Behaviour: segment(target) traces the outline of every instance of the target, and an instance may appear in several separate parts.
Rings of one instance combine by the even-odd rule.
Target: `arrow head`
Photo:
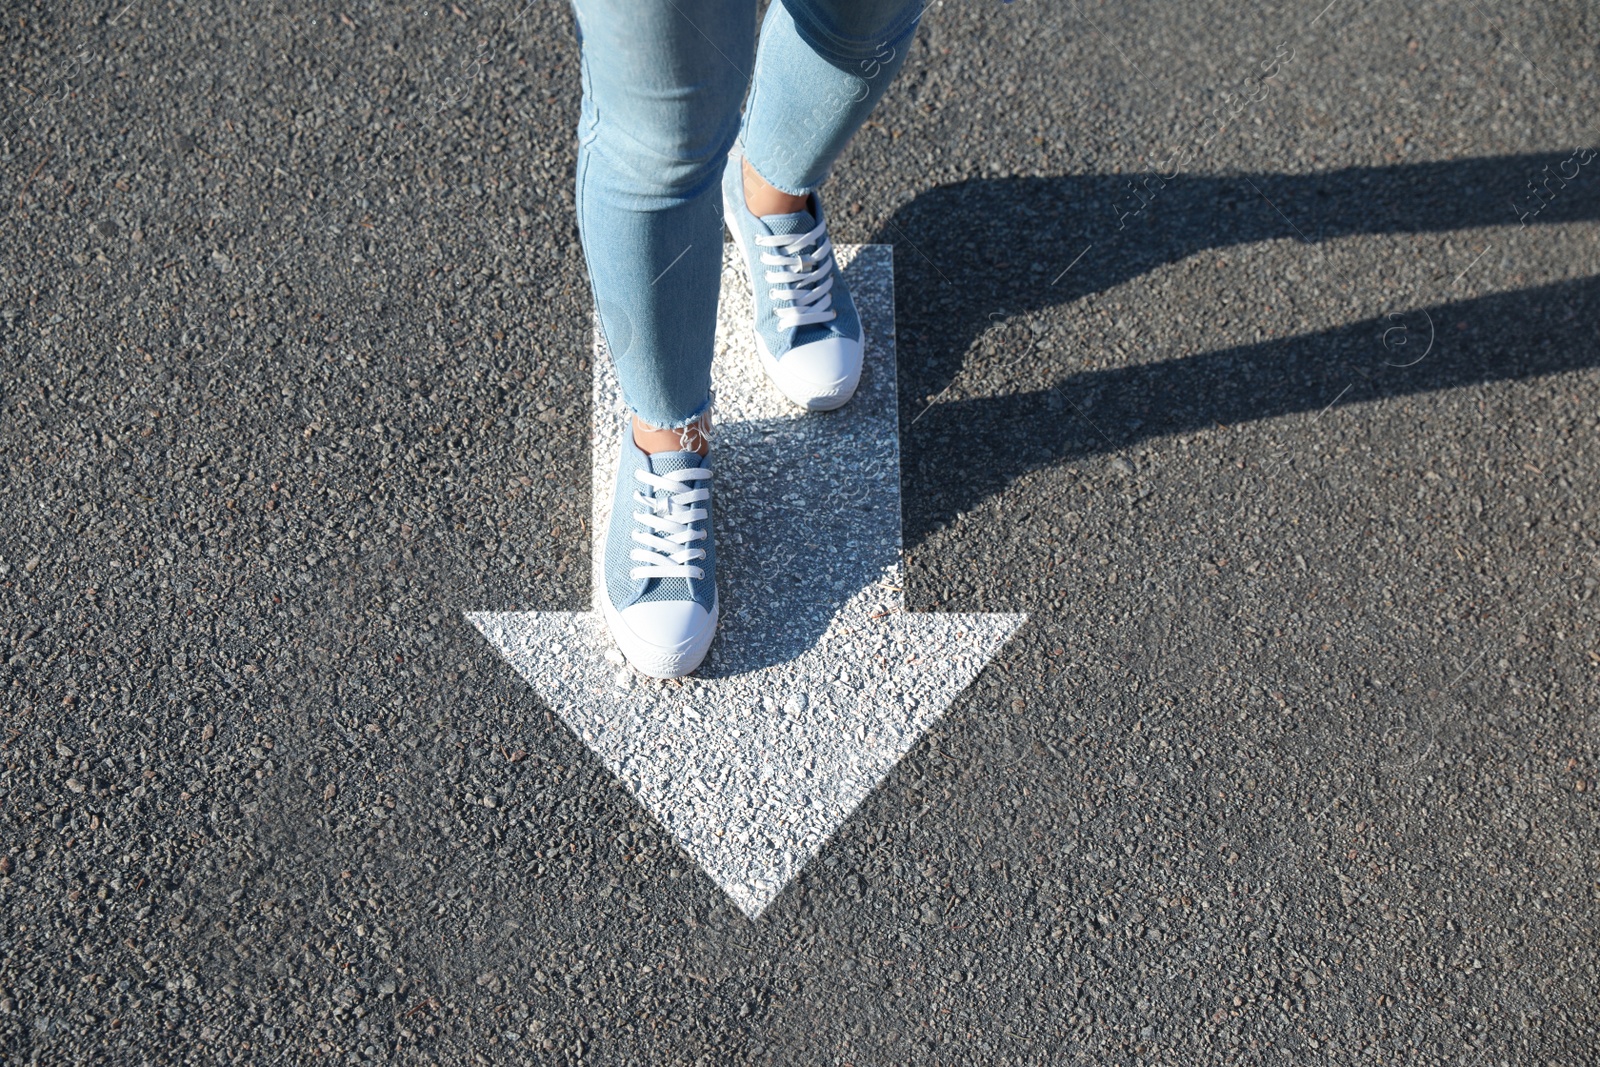
[[[757,917],[940,716],[1026,618],[1015,614],[890,614],[871,619],[866,595],[844,609],[818,643],[791,661],[740,674],[662,682],[644,678],[607,658],[610,642],[598,613],[468,613],[467,617],[751,919]]]

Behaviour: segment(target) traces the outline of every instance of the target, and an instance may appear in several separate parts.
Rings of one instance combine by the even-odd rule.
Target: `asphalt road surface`
[[[1600,458],[1600,11],[1584,2],[933,3],[901,77],[828,186],[836,241],[894,245],[908,609],[1029,613],[1029,622],[758,920],[748,921],[466,621],[463,611],[580,610],[589,604],[591,312],[571,206],[578,54],[565,5],[176,5],[8,4],[0,136],[0,639],[0,1058],[9,1063],[1460,1064],[1595,1063],[1600,1042],[1598,545]]]

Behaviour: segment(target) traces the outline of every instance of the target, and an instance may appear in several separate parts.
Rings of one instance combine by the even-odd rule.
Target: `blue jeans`
[[[578,222],[600,326],[616,366],[625,403],[641,420],[658,427],[682,427],[710,408],[710,376],[722,258],[721,176],[736,138],[754,170],[774,187],[797,196],[815,190],[903,63],[922,8],[917,0],[772,0],[756,47],[755,0],[574,0],[581,43],[582,99],[577,170]],[[740,105],[753,78],[753,85],[741,125]]]

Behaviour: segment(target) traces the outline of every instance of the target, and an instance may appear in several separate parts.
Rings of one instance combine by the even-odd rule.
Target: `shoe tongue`
[[[793,213],[763,216],[760,220],[773,236],[784,236],[807,233],[816,226],[816,220],[808,210]]]
[[[651,472],[658,475],[665,475],[678,471],[707,465],[706,458],[693,451],[670,451],[650,454],[647,458]]]

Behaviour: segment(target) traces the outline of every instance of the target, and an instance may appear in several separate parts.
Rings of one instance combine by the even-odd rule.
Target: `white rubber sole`
[[[740,234],[732,221],[734,207],[724,195],[725,225],[740,253],[740,259],[750,286],[752,313],[751,331],[762,366],[768,377],[791,402],[812,411],[831,411],[843,406],[852,398],[859,384],[862,366],[858,363],[854,374],[830,383],[820,383],[806,380],[785,370],[782,363],[771,355],[755,325],[755,317],[758,298],[757,283],[751,268],[749,250],[744,245]],[[867,338],[862,326],[861,346],[864,355]]]
[[[641,673],[657,679],[679,678],[692,673],[704,661],[717,629],[720,605],[719,599],[714,599],[705,631],[686,647],[674,650],[654,644],[632,631],[602,590],[601,603],[604,618],[613,639],[629,664]]]

